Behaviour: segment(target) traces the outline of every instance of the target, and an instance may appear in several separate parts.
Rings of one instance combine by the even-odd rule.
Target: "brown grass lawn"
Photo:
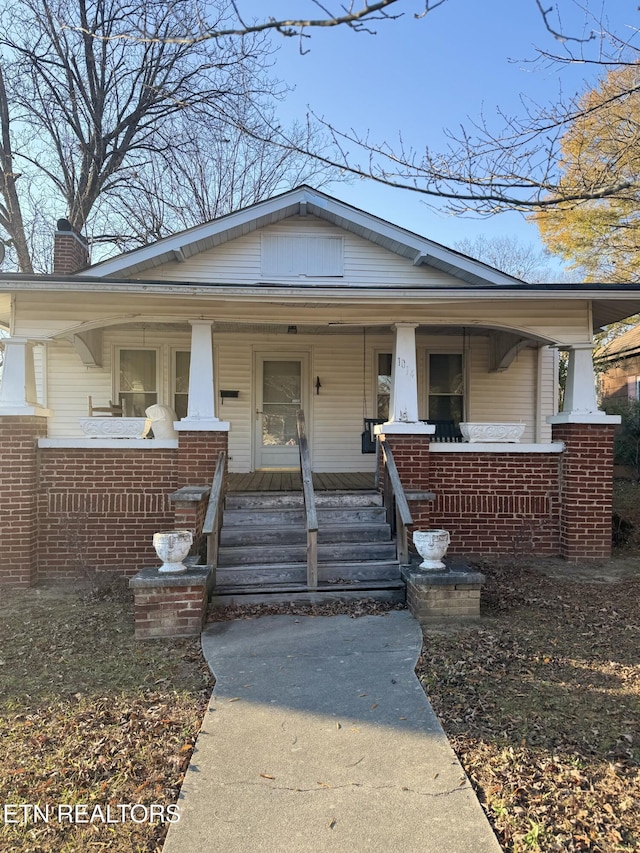
[[[167,815],[166,805],[175,803],[213,683],[197,642],[183,640],[136,643],[133,638],[132,608],[126,582],[116,581],[98,591],[87,586],[41,588],[27,591],[3,592],[0,613],[0,806],[26,806],[9,810],[10,823],[0,823],[0,850],[28,853],[66,853],[70,851],[109,851],[133,853],[160,850],[167,827],[160,820]],[[78,806],[81,821],[98,810],[91,824],[70,823],[65,811],[58,823],[57,806]],[[35,805],[52,810],[48,823],[28,809]],[[132,814],[118,810],[124,804],[141,804]]]
[[[484,563],[487,578],[483,621],[476,627],[446,633],[426,632],[418,673],[432,704],[475,788],[502,845],[506,851],[639,851],[640,843],[640,574],[617,581],[579,580],[543,575],[532,560],[529,565]]]
[[[477,625],[427,633],[417,672],[474,786],[505,851],[640,851],[640,486],[619,485],[615,494],[625,546],[607,564],[571,566],[560,561],[529,558],[479,562],[488,579],[483,595],[483,618]],[[0,850],[27,853],[64,853],[68,851],[159,852],[167,827],[159,818],[176,799],[213,682],[195,641],[134,642],[131,598],[124,580],[100,585],[3,592],[0,615],[0,805],[26,806],[9,811],[14,823],[0,823]],[[55,806],[78,806],[80,817],[95,814],[92,824],[58,822]],[[118,807],[137,803],[136,821],[119,819]],[[55,810],[48,823],[28,810],[34,805]]]

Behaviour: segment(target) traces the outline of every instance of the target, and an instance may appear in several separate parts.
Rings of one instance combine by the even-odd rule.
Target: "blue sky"
[[[482,113],[500,127],[496,114],[498,107],[509,114],[522,113],[521,97],[544,103],[572,96],[594,81],[598,70],[586,64],[546,69],[532,63],[537,48],[559,52],[563,46],[545,30],[534,0],[449,0],[420,20],[413,18],[425,5],[418,0],[401,0],[396,9],[405,13],[403,20],[376,23],[377,35],[358,34],[344,28],[314,31],[304,47],[311,52],[300,56],[298,41],[273,37],[279,47],[273,72],[294,89],[278,112],[283,122],[304,118],[308,107],[338,128],[370,132],[372,139],[396,141],[400,132],[405,142],[418,148],[425,144],[443,149],[443,129],[468,124]],[[525,242],[537,242],[537,228],[518,213],[503,214],[489,218],[455,217],[430,210],[416,194],[359,181],[334,185],[330,190],[346,201],[445,244],[476,235],[515,234]],[[631,28],[640,24],[637,4],[613,0],[601,0],[590,7],[597,20],[608,15],[609,28],[631,35]],[[595,23],[584,14],[585,1],[559,0],[554,7],[560,12],[562,30],[578,36]],[[312,7],[306,2],[295,2],[295,13],[285,0],[245,3],[243,10],[269,8],[269,14],[299,15]]]

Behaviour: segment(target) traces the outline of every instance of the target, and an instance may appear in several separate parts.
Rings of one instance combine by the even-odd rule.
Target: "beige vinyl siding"
[[[369,388],[372,364],[371,348],[369,344],[366,362],[366,373],[363,381],[362,336],[340,336],[320,342],[314,349],[312,380],[313,436],[313,463],[317,471],[375,471],[375,454],[361,454],[361,435],[363,428],[363,384],[366,389],[370,411],[372,407]],[[322,385],[318,395],[313,387],[317,375]]]
[[[465,282],[443,272],[423,266],[414,266],[411,261],[355,235],[313,217],[309,216],[292,218],[283,223],[268,227],[194,256],[181,263],[171,262],[148,271],[137,277],[142,280],[169,280],[255,283],[272,280],[262,274],[261,254],[262,234],[273,236],[281,235],[342,237],[344,241],[344,275],[328,279],[322,276],[288,276],[278,280],[294,283],[325,284],[329,281],[356,286],[381,285],[395,287],[410,285],[442,285],[447,287],[466,286]]]
[[[216,365],[216,375],[218,383],[218,391],[216,403],[217,417],[231,424],[229,435],[229,467],[232,472],[247,472],[252,470],[252,442],[256,408],[253,393],[253,360],[252,337],[240,335],[214,334]],[[219,394],[220,389],[239,390],[238,399],[226,399],[222,405]]]
[[[88,321],[102,323],[107,328],[118,323],[143,322],[185,323],[191,318],[203,317],[223,322],[294,324],[314,324],[337,323],[387,326],[394,322],[404,321],[444,327],[451,325],[521,330],[526,334],[537,335],[554,342],[568,344],[589,340],[589,303],[584,300],[555,303],[551,300],[485,300],[412,298],[378,304],[372,299],[351,302],[342,294],[330,304],[283,304],[284,299],[271,297],[270,302],[222,300],[178,294],[174,295],[107,293],[20,293],[16,297],[15,334],[37,339],[68,333],[81,328]]]
[[[48,420],[48,437],[53,438],[63,438],[83,435],[77,419],[88,416],[88,396],[91,395],[96,405],[106,405],[111,397],[112,391],[112,384],[110,358],[105,358],[102,369],[89,368],[83,363],[71,344],[65,341],[48,346],[49,360],[47,373],[48,405],[53,414]]]
[[[467,361],[469,391],[467,401],[467,420],[471,422],[526,422],[526,428],[521,442],[534,442],[536,431],[537,358],[537,349],[525,348],[519,352],[507,370],[488,373],[489,355],[488,339],[484,337],[473,337],[470,342]]]
[[[220,333],[214,333],[217,416],[231,424],[229,436],[230,470],[240,472],[252,470],[253,463],[253,434],[256,424],[254,383],[255,353],[306,353],[309,361],[307,418],[315,471],[372,471],[375,467],[375,455],[361,454],[360,436],[363,429],[363,410],[366,397],[366,416],[375,418],[375,356],[377,352],[392,352],[393,335],[366,334],[364,365],[362,334],[293,335],[259,335]],[[48,372],[48,403],[53,412],[49,425],[49,437],[70,437],[82,435],[77,418],[87,416],[87,399],[90,394],[97,404],[104,404],[113,396],[112,360],[118,346],[128,348],[156,347],[160,354],[159,401],[171,405],[171,357],[175,349],[190,349],[189,333],[147,330],[106,330],[103,343],[103,368],[86,368],[68,341],[51,345]],[[535,441],[535,418],[537,350],[523,350],[506,372],[488,374],[488,339],[476,336],[466,339],[470,350],[467,362],[468,420],[524,420],[527,424],[526,441]],[[426,419],[425,361],[428,352],[462,351],[463,341],[461,337],[419,335],[418,343],[419,414]],[[553,353],[547,352],[544,371],[546,394],[552,393],[553,383],[552,371]],[[220,389],[237,390],[240,396],[220,402]],[[322,385],[319,395],[315,391],[316,376]]]
[[[227,399],[217,410],[218,417],[231,423],[229,437],[230,471],[249,472],[254,464],[253,441],[257,421],[255,391],[253,385],[256,354],[306,354],[309,359],[309,374],[307,378],[309,398],[305,413],[307,421],[314,471],[371,471],[375,469],[375,455],[362,455],[360,440],[363,424],[362,337],[347,335],[258,335],[250,336],[220,334],[216,336],[217,345],[219,387],[240,391],[238,399]],[[371,408],[371,344],[369,344],[366,368],[367,396]],[[316,377],[320,377],[322,387],[317,395],[315,387]],[[393,345],[390,336],[386,341],[386,346]]]
[[[46,345],[38,345],[33,348],[34,369],[36,389],[36,395],[37,401],[40,405],[47,406],[46,370],[47,364]]]
[[[559,379],[559,355],[558,350],[548,347],[544,347],[539,350],[540,366],[539,372],[540,380],[539,396],[541,412],[542,412],[538,439],[542,442],[550,442],[552,437],[552,428],[546,421],[546,414],[556,414],[558,409]]]
[[[171,357],[174,349],[190,350],[190,334],[186,332],[162,332],[150,330],[106,331],[103,341],[103,365],[99,368],[85,366],[69,341],[59,342],[49,347],[50,355],[48,370],[48,405],[53,411],[53,417],[49,419],[49,438],[79,436],[83,434],[77,419],[88,415],[88,397],[92,396],[94,405],[102,406],[107,405],[114,395],[114,378],[112,374],[112,366],[117,347],[132,349],[154,348],[159,352],[159,379],[158,396],[159,402],[174,406],[171,394]]]

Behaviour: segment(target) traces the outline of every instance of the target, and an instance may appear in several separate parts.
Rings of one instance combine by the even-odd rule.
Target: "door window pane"
[[[119,399],[123,409],[123,415],[127,417],[144,417],[146,407],[157,403],[157,363],[155,350],[119,350]]]
[[[453,421],[457,424],[464,419],[464,395],[463,362],[462,354],[429,354],[429,421],[441,420]]]
[[[263,407],[262,446],[298,446],[296,414],[301,405],[301,361],[265,361],[263,363]]]

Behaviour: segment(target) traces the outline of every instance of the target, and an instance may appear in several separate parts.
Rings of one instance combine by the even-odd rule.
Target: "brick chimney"
[[[78,233],[66,219],[58,219],[57,228],[54,238],[54,253],[53,270],[54,274],[70,275],[89,265],[89,254],[87,242],[82,235]]]

